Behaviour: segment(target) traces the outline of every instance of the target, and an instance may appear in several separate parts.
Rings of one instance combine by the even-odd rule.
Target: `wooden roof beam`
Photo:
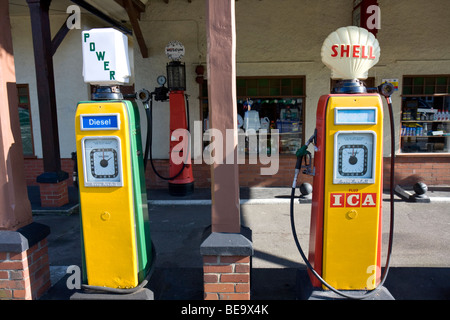
[[[133,7],[136,13],[138,20],[140,20],[140,14],[145,12],[146,8],[144,4],[139,0],[132,0]],[[116,4],[117,3],[125,9],[125,4],[127,0],[115,0]]]
[[[92,5],[88,3],[84,0],[70,0],[74,3],[85,9],[96,16],[105,21],[109,23],[123,32],[127,34],[132,34],[132,31],[128,28],[112,18],[103,12]]]
[[[131,25],[137,40],[143,58],[148,58],[148,49],[145,42],[138,20],[136,11],[134,7],[133,2],[132,0],[123,0],[124,7],[129,17]]]
[[[66,19],[66,20],[62,25],[59,30],[56,34],[52,40],[51,44],[51,48],[52,56],[56,53],[56,51],[70,30],[67,26],[68,19],[72,16],[70,14]]]

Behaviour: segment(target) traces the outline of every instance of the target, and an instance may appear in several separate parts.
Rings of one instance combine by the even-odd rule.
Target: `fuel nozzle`
[[[316,143],[316,137],[317,129],[315,129],[314,133],[308,140],[305,145],[304,145],[297,150],[296,155],[297,156],[296,169],[300,170],[301,168],[301,164],[302,160],[305,156],[308,157],[308,155],[310,160],[311,158],[311,153],[307,150],[309,145],[312,143],[315,145]]]
[[[296,154],[297,160],[295,168],[296,169],[300,170],[301,169],[301,165],[303,157],[307,155],[310,152],[307,150],[308,146],[309,145],[305,144],[297,150]]]

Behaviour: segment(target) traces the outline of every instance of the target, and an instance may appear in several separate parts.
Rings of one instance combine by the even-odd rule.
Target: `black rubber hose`
[[[165,177],[158,173],[155,167],[153,162],[152,151],[152,104],[153,100],[151,97],[150,102],[150,107],[146,109],[147,123],[147,131],[146,146],[144,154],[144,171],[146,168],[147,159],[149,158],[151,166],[155,174],[160,178],[164,180],[172,180],[178,177],[183,171],[185,169],[187,160],[188,160],[189,153],[188,151],[186,155],[186,159],[183,163],[182,167],[178,173],[171,177]],[[189,96],[185,95],[186,101],[186,110],[187,126],[187,130],[190,131],[190,127],[189,120],[190,122],[189,111],[189,102],[188,97]],[[187,149],[190,150],[190,142]]]

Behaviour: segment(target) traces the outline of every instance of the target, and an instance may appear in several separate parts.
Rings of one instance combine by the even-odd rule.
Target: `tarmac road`
[[[450,201],[442,201],[429,203],[407,203],[396,198],[395,207],[395,230],[391,267],[385,286],[397,300],[412,299],[426,300],[431,299],[450,300]],[[166,300],[203,299],[202,260],[199,249],[206,230],[210,224],[210,205],[205,202],[193,202],[180,205],[150,201],[149,210],[152,239],[157,251],[156,269],[149,286],[155,293],[155,300]],[[293,239],[290,225],[289,206],[285,195],[290,192],[285,189],[277,195],[272,194],[266,198],[277,199],[260,204],[244,201],[241,205],[241,224],[252,229],[252,239],[255,253],[252,259],[252,273],[251,277],[252,299],[271,300],[294,300],[298,298],[296,284],[298,270],[305,271],[305,265],[298,252]],[[52,232],[49,237],[49,254],[53,273],[64,277],[42,299],[68,299],[72,293],[66,289],[64,272],[70,264],[81,265],[81,247],[79,237],[79,216],[77,212],[68,216],[60,215],[35,215],[34,221],[49,225]],[[298,235],[306,253],[308,249],[310,204],[300,204],[296,202],[295,209]],[[384,266],[389,226],[389,205],[385,194],[383,224],[383,247],[382,266]]]

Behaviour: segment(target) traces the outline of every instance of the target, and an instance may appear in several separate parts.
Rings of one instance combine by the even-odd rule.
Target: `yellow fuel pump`
[[[127,82],[130,75],[127,56],[127,37],[116,30],[108,29],[94,29],[82,32],[83,57],[84,65],[83,74],[86,82],[99,85],[92,100],[78,103],[75,118],[75,126],[83,246],[83,255],[84,287],[122,293],[141,287],[146,283],[154,259],[150,234],[144,171],[139,112],[135,102],[124,100],[117,85]]]
[[[322,50],[322,60],[332,71],[332,77],[341,80],[331,93],[320,97],[317,110],[315,133],[299,151],[291,197],[291,225],[295,241],[303,258],[309,269],[310,280],[313,287],[332,291],[344,297],[360,299],[375,294],[376,290],[382,287],[388,271],[392,245],[393,223],[393,187],[391,179],[391,228],[387,262],[381,277],[381,229],[383,185],[383,104],[379,92],[387,98],[391,124],[391,135],[393,140],[392,106],[389,98],[393,91],[393,85],[386,83],[376,89],[376,93],[368,93],[367,89],[359,79],[367,79],[367,71],[378,61],[380,52],[378,42],[374,36],[366,30],[358,27],[345,27],[331,33],[325,41]],[[298,176],[302,166],[303,159],[311,156],[307,149],[310,142],[315,144],[313,189],[309,251],[309,258],[303,253],[295,229],[293,200]],[[369,293],[355,295],[348,291],[368,291]],[[394,144],[391,143],[391,159],[394,159]],[[395,174],[391,162],[391,178]]]

